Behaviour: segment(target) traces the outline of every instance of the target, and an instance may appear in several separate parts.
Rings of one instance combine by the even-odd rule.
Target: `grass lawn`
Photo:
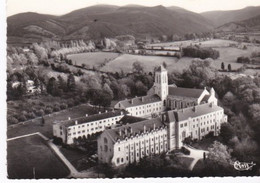
[[[69,174],[69,170],[67,168],[60,159],[56,156],[52,150],[50,150],[41,137],[37,135],[32,136],[23,138],[10,141],[7,142],[7,151],[8,177],[12,179],[29,179],[34,178],[33,173],[33,168],[35,168],[35,178],[65,178]]]
[[[97,66],[107,60],[112,60],[119,56],[119,53],[103,52],[87,52],[89,53],[84,53],[68,55],[68,59],[71,59],[74,65],[75,62],[77,66],[78,64],[80,67],[83,63],[91,68],[94,66]]]
[[[96,165],[97,164],[89,160],[89,159],[91,155],[86,152],[79,150],[75,149],[65,148],[61,147],[60,150],[62,153],[78,171],[81,171],[86,170]]]
[[[65,120],[69,118],[67,117],[76,118],[81,117],[86,115],[87,114],[93,114],[98,113],[98,111],[92,107],[89,106],[85,104],[84,104],[70,108],[45,117],[45,125],[41,127],[41,119],[37,119],[32,122],[25,123],[24,125],[20,125],[13,128],[9,128],[7,132],[7,137],[9,138],[27,134],[37,132],[41,132],[41,133],[49,138],[52,138],[52,123],[56,120]]]

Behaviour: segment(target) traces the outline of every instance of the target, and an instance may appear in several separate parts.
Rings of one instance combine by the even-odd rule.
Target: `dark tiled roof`
[[[149,96],[137,97],[130,99],[126,99],[119,102],[120,104],[126,108],[131,107],[142,105],[150,103],[157,102],[161,101],[160,97],[157,95],[153,95]]]
[[[122,111],[123,114],[126,114],[126,111],[120,110],[115,110],[117,111],[106,112],[104,113],[91,115],[87,117],[76,118],[74,119],[63,121],[58,122],[58,123],[62,123],[63,125],[67,127],[75,125],[75,121],[77,121],[78,124],[82,124],[87,123],[94,121],[100,120],[112,117],[119,116],[120,116]]]
[[[205,95],[202,100],[203,101],[207,102],[210,97],[210,95]]]
[[[129,116],[127,115],[122,118],[121,119],[119,122],[124,125],[129,124],[130,124],[146,120],[145,118],[142,118],[134,116]]]
[[[192,118],[197,117],[203,115],[205,115],[209,113],[219,111],[223,109],[224,108],[219,107],[219,106],[207,103],[205,104],[203,104],[192,107],[182,109],[178,110],[168,111],[167,114],[168,115],[167,119],[171,121],[181,121],[186,120],[191,117]]]
[[[156,72],[168,71],[163,67],[165,66],[162,65],[160,66],[156,69]]]
[[[114,142],[118,140],[118,139],[122,140],[126,138],[127,137],[135,136],[136,134],[140,134],[144,132],[144,125],[146,129],[146,132],[149,131],[153,130],[154,128],[157,129],[165,126],[162,122],[160,118],[156,118],[152,119],[146,120],[143,121],[127,125],[125,125],[112,129],[110,129],[103,132],[108,134],[108,135]],[[121,130],[121,134],[120,136],[120,132]]]
[[[175,96],[179,96],[193,98],[199,98],[202,93],[205,90],[201,89],[197,89],[185,88],[170,86],[169,87],[169,95]]]

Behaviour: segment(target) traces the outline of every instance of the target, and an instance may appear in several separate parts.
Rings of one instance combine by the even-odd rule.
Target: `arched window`
[[[166,100],[164,100],[163,103],[164,106],[166,106]]]
[[[106,137],[104,137],[104,143],[107,143],[108,141]]]
[[[108,146],[106,144],[104,147],[104,151],[107,152],[108,150]]]

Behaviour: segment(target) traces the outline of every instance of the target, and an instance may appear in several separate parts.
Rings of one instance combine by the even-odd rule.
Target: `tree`
[[[54,96],[58,96],[59,95],[58,90],[56,79],[57,78],[51,77],[48,82],[47,87],[47,92],[52,95]]]
[[[141,81],[137,81],[135,85],[136,90],[135,93],[140,96],[143,95],[145,95],[147,93],[148,89]]]
[[[221,65],[221,69],[224,70],[225,68],[224,62],[222,62]]]
[[[223,123],[222,125],[221,123],[220,136],[226,144],[228,143],[230,139],[232,139],[235,135],[233,127],[228,123]]]
[[[68,91],[75,91],[76,87],[75,79],[73,74],[70,74],[67,79],[67,85]]]
[[[114,93],[113,92],[107,83],[105,83],[103,87],[104,92],[108,94],[113,100],[114,97]]]
[[[143,73],[144,69],[143,63],[142,65],[139,61],[135,61],[132,66],[132,71],[135,73]]]
[[[213,145],[207,150],[209,151],[208,155],[208,159],[209,159],[217,163],[224,165],[230,165],[231,161],[232,163],[230,152],[228,150],[227,146],[226,146],[221,143],[217,141],[214,141]]]
[[[231,72],[232,71],[231,64],[228,64],[228,71]]]

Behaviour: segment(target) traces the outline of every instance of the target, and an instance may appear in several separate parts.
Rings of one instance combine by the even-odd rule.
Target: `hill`
[[[257,30],[259,31],[260,29],[260,15],[259,15],[252,18],[246,20],[233,22],[228,23],[221,26],[216,29],[217,31],[232,32],[241,32]]]
[[[207,32],[213,28],[212,24],[206,19],[199,14],[191,12],[181,8],[173,7],[167,7],[161,6],[149,7],[133,5],[129,5],[120,7],[109,5],[98,5],[77,10],[61,16],[56,16],[26,13],[15,15],[7,18],[8,30],[8,43],[20,42],[41,41],[47,39],[56,39],[60,40],[77,39],[99,39],[105,37],[112,37],[120,35],[129,34],[139,38],[144,38],[147,36],[158,37],[162,35],[167,35],[178,34],[182,35],[186,33],[199,32]]]
[[[214,25],[216,27],[218,27],[224,24],[232,22],[240,21],[252,18],[258,15],[260,15],[260,6],[249,6],[251,7],[242,8],[244,9],[225,11],[213,11],[201,13],[201,15],[205,18],[209,19]]]

